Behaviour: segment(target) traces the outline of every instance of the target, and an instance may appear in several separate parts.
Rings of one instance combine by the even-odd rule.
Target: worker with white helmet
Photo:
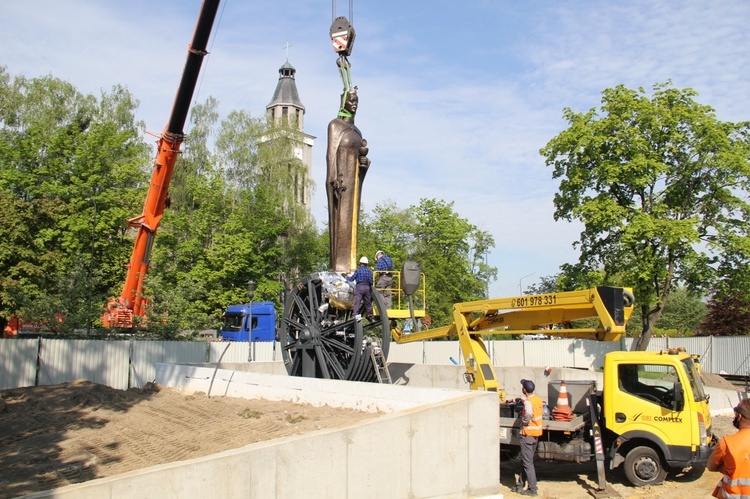
[[[372,304],[371,287],[373,284],[373,273],[368,267],[369,261],[366,256],[362,256],[359,261],[360,265],[346,280],[356,282],[354,293],[354,314],[358,316],[361,314],[360,308],[364,303],[365,313],[369,321],[374,321]]]

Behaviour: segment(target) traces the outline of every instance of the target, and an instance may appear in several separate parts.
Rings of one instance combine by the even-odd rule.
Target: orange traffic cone
[[[558,397],[557,404],[552,412],[552,418],[557,421],[572,421],[572,410],[570,406],[565,381],[561,381],[560,390]]]

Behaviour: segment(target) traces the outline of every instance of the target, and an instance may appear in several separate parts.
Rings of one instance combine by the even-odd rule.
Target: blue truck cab
[[[250,304],[232,305],[227,308],[222,317],[222,327],[220,333],[224,341],[248,341],[248,337],[255,341],[274,341],[276,337],[277,316],[273,302],[252,302],[252,334],[250,334],[250,327],[248,323],[250,318]]]

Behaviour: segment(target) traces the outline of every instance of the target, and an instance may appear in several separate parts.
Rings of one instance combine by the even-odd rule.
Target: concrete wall
[[[158,364],[156,382],[189,393],[199,392],[279,400],[354,408],[374,412],[371,420],[339,430],[327,430],[260,443],[198,459],[167,464],[35,495],[30,497],[89,498],[116,497],[161,498],[226,497],[304,499],[315,497],[362,499],[405,498],[466,498],[497,494],[499,490],[499,445],[497,434],[499,424],[496,394],[291,377],[196,366],[181,366]]]
[[[260,443],[198,459],[172,463],[33,495],[29,497],[90,498],[112,497],[165,498],[199,497],[300,498],[318,497],[362,499],[405,498],[467,498],[498,494],[500,486],[497,393],[471,392],[463,379],[464,367],[393,363],[389,365],[395,385],[288,377],[281,362],[263,363],[256,362],[233,365],[157,365],[156,382],[189,393],[269,399],[350,408],[373,412],[372,420],[338,430],[327,430]],[[596,380],[601,388],[601,373],[577,369],[554,368],[548,375],[543,368],[519,367],[495,367],[495,373],[508,398],[520,397],[520,379],[532,379],[543,395],[550,380]],[[746,393],[710,388],[712,414],[728,413]]]
[[[539,387],[537,391],[546,401],[547,391],[546,386],[550,380],[582,381],[595,380],[599,391],[602,387],[602,373],[590,370],[553,367],[548,375],[543,368],[522,366],[506,367],[494,366],[494,370],[500,386],[506,390],[506,398],[522,397],[520,386],[520,379],[531,379]],[[469,385],[463,381],[464,366],[415,364],[411,363],[390,363],[389,368],[394,384],[416,387],[447,388],[451,389],[468,390]],[[712,415],[731,414],[733,409],[741,399],[748,398],[748,394],[744,392],[711,387],[705,387],[710,398],[709,403]],[[227,365],[222,367],[253,370],[255,372],[265,372],[282,375],[286,372],[281,362],[245,363]]]

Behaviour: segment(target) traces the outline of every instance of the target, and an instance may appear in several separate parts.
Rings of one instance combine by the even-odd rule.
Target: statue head
[[[342,101],[340,109],[338,115],[340,117],[354,117],[356,113],[358,107],[358,103],[357,86],[347,91],[344,92],[341,97]]]

